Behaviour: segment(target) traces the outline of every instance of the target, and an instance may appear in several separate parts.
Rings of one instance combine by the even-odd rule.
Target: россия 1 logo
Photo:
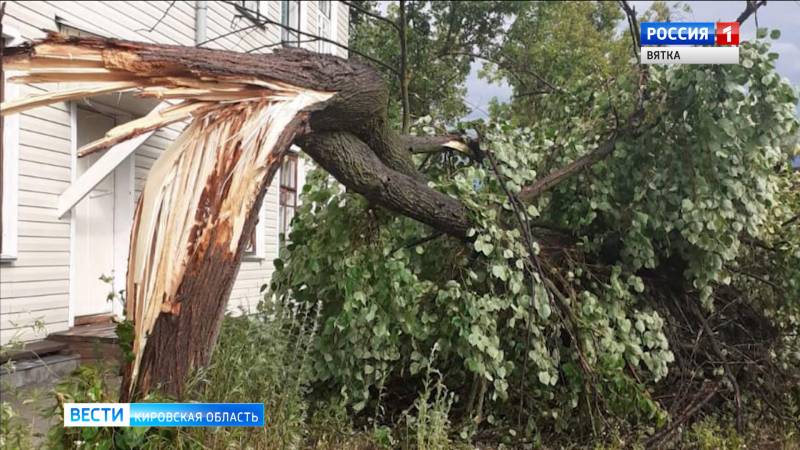
[[[640,27],[641,59],[642,64],[739,64],[739,22],[643,22]]]

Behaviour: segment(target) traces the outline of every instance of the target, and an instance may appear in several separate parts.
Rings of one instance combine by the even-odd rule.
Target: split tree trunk
[[[129,402],[156,389],[178,397],[183,395],[188,375],[209,363],[246,242],[254,229],[263,196],[291,142],[300,142],[314,159],[349,188],[394,211],[404,214],[463,239],[469,226],[466,209],[458,201],[429,187],[410,159],[410,149],[440,145],[462,150],[466,147],[455,137],[427,141],[399,136],[387,124],[388,89],[378,73],[366,64],[294,49],[259,55],[94,38],[66,38],[53,34],[44,41],[12,50],[4,61],[26,73],[21,82],[90,81],[100,85],[48,94],[2,106],[6,114],[58,101],[79,99],[99,90],[135,91],[140,95],[179,100],[183,103],[154,116],[115,128],[102,140],[88,145],[83,151],[95,151],[191,115],[195,120],[158,160],[150,173],[136,212],[131,238],[126,312],[134,324],[134,361],[125,367],[120,400]],[[252,117],[264,118],[260,128],[251,126]],[[269,143],[267,155],[259,149]]]
[[[175,298],[177,311],[166,311],[159,315],[141,356],[137,374],[133,373],[133,364],[125,366],[120,398],[124,402],[131,401],[141,394],[157,390],[179,397],[183,396],[186,379],[194,370],[206,366],[210,361],[225,313],[229,297],[239,269],[242,255],[255,228],[265,192],[275,175],[285,152],[291,144],[300,120],[295,120],[282,134],[263,177],[258,183],[257,198],[247,214],[236,249],[231,253],[231,229],[214,226],[204,243],[206,250],[195,254],[188,264]],[[207,183],[205,201],[212,210],[220,210],[228,186],[224,183]],[[241,175],[236,173],[235,152],[222,157],[232,162],[213,178],[222,180]],[[217,205],[209,205],[216,200]]]

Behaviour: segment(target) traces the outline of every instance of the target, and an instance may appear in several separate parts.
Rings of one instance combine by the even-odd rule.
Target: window
[[[19,115],[15,114],[4,118],[0,118],[0,131],[2,135],[2,145],[0,145],[0,260],[10,260],[16,258],[17,254],[18,164],[19,130]],[[15,98],[18,94],[18,85],[6,81],[12,74],[0,70],[0,101],[6,101]],[[1,45],[5,46],[17,44],[18,33],[4,26]]]
[[[258,213],[257,221],[253,231],[249,237],[245,247],[243,256],[247,259],[252,260],[264,259],[266,256],[264,241],[266,232],[265,225],[265,206],[262,202],[261,208]]]
[[[255,21],[259,21],[261,16],[260,11],[260,4],[261,2],[257,0],[253,1],[249,0],[245,0],[240,2],[242,8],[253,17],[248,17],[252,20],[255,19]]]
[[[300,1],[296,1],[283,0],[281,3],[281,23],[283,26],[281,32],[281,37],[282,43],[286,46],[299,46],[299,33],[288,29],[285,27],[290,27],[295,30],[300,30]]]
[[[296,153],[288,153],[285,157],[281,167],[280,178],[279,223],[279,232],[282,236],[286,241],[290,228],[291,221],[294,216],[297,205],[297,180],[298,158]]]
[[[320,0],[318,3],[317,32],[318,36],[331,39],[331,18],[332,2],[329,0]],[[319,39],[317,51],[320,53],[331,53],[331,47],[330,43]]]

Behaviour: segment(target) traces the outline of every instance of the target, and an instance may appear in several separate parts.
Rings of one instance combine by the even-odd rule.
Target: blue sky
[[[800,0],[776,1],[772,0],[758,10],[756,16],[752,16],[741,26],[741,39],[745,40],[754,38],[757,18],[759,27],[776,28],[781,30],[781,37],[773,43],[773,48],[780,56],[777,65],[778,72],[789,80],[795,87],[800,88]],[[469,119],[485,117],[491,99],[495,97],[502,101],[508,100],[511,94],[511,88],[505,83],[494,84],[479,78],[478,73],[482,63],[475,62],[466,82],[467,90],[467,103],[473,111],[468,117]],[[744,10],[746,1],[688,1],[693,12],[680,14],[675,20],[688,21],[732,21]],[[632,1],[631,3],[640,14],[650,6],[651,1]]]

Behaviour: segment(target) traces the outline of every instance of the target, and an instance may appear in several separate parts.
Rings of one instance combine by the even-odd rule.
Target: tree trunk
[[[263,198],[276,173],[301,121],[299,117],[282,132],[269,161],[263,177],[257,182],[256,199],[248,213],[235,249],[231,251],[231,230],[218,219],[206,219],[203,224],[218,223],[204,236],[206,241],[201,244],[206,249],[195,253],[189,261],[172,306],[159,315],[142,353],[137,375],[133,372],[134,364],[125,367],[120,401],[130,401],[155,389],[179,398],[183,395],[186,380],[194,370],[206,366],[210,361],[225,313],[229,297],[240,266],[241,259],[256,225]],[[238,156],[234,150],[220,157],[231,162],[220,166],[224,169],[212,175],[205,188],[203,203],[212,211],[222,211],[222,201],[227,198],[229,185],[213,180],[226,180],[237,175],[235,161]],[[132,243],[140,220],[141,203],[137,209],[136,222],[132,231]],[[129,283],[135,282],[130,279],[133,274],[129,273]]]

